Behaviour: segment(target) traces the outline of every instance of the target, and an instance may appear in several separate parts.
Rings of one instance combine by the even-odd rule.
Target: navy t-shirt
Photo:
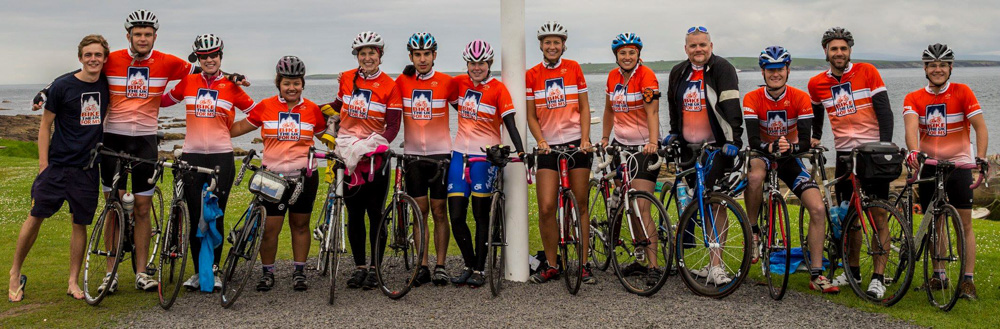
[[[92,83],[82,81],[71,74],[57,78],[49,88],[44,109],[55,114],[54,129],[49,148],[49,165],[55,165],[83,167],[88,164],[91,150],[103,139],[103,121],[106,116],[109,103],[109,89],[106,77],[102,75],[97,81]]]

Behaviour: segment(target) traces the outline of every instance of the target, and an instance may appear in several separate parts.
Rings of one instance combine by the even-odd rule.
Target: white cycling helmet
[[[156,16],[150,11],[144,9],[140,9],[135,11],[128,15],[125,22],[124,26],[127,31],[129,31],[134,27],[151,27],[155,29],[153,30],[158,30],[159,26],[158,20]]]
[[[467,45],[467,46],[463,52],[463,59],[467,62],[489,62],[493,60],[494,54],[493,48],[486,42],[480,39],[476,39]]]
[[[197,36],[192,47],[193,51],[197,54],[208,54],[216,52],[221,52],[224,46],[222,40],[218,37],[213,34],[205,34]]]
[[[366,31],[357,35],[352,44],[352,54],[357,55],[361,48],[366,47],[372,46],[377,48],[380,55],[381,56],[384,51],[384,42],[382,38],[378,33],[370,31]]]
[[[540,40],[547,36],[552,36],[552,35],[561,37],[565,41],[568,36],[568,30],[562,25],[555,21],[548,21],[539,28],[537,32],[537,39]]]

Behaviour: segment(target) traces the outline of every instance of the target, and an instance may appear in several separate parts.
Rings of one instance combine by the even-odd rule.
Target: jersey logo
[[[565,107],[567,105],[565,88],[563,78],[560,77],[546,80],[545,85],[546,104],[548,109],[553,109]]]
[[[277,136],[279,141],[297,141],[300,139],[301,131],[300,126],[301,122],[299,113],[279,112],[278,131]]]
[[[84,126],[99,125],[101,124],[101,115],[100,92],[88,92],[81,94],[80,99],[81,104],[80,121],[80,125]]]
[[[698,112],[702,111],[703,106],[701,89],[702,85],[702,80],[697,80],[695,81],[689,81],[687,87],[684,92],[683,97],[683,110],[691,112]]]
[[[834,108],[833,116],[842,117],[856,113],[856,108],[851,87],[851,82],[841,84],[831,87],[831,93],[833,98]]]
[[[126,90],[126,98],[142,98],[144,99],[148,97],[149,87],[149,67],[128,67],[127,71]]]
[[[482,93],[468,88],[461,102],[460,106],[459,113],[463,118],[476,120],[479,107],[482,96]]]
[[[413,90],[411,97],[411,105],[410,109],[412,118],[416,120],[431,120],[433,111],[432,112],[433,92],[430,90],[421,90]]]
[[[934,136],[939,137],[947,135],[947,111],[946,104],[934,104],[926,106],[926,124],[927,134],[930,136]]]
[[[363,89],[359,89],[354,92],[348,105],[348,115],[351,117],[361,119],[367,119],[372,94],[372,90]]]
[[[627,95],[627,90],[625,86],[620,84],[616,84],[612,93],[611,97],[612,108],[614,112],[628,112]]]
[[[197,92],[197,95],[194,106],[196,117],[207,118],[212,118],[216,117],[216,107],[218,99],[218,91],[216,90],[200,88]]]
[[[767,111],[765,125],[767,134],[771,136],[778,137],[787,135],[788,131],[787,120],[787,115],[785,111],[781,110],[775,111]]]

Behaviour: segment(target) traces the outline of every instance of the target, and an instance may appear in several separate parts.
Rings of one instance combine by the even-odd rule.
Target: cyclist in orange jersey
[[[949,161],[957,165],[975,163],[981,166],[989,166],[989,162],[985,160],[988,147],[988,130],[980,105],[971,89],[965,84],[950,82],[954,57],[953,50],[946,45],[934,44],[925,49],[922,56],[928,85],[905,96],[903,114],[907,147],[911,152],[907,160],[915,165],[917,152],[922,152],[935,159]],[[959,286],[961,297],[976,300],[977,296],[973,279],[976,259],[976,238],[971,214],[973,191],[968,188],[973,182],[972,170],[955,168],[948,177],[945,188],[949,202],[957,209],[962,222],[965,239],[966,260]],[[922,209],[926,209],[936,190],[933,181],[918,184],[918,196]],[[948,286],[949,278],[944,276],[945,270],[935,269],[935,276],[927,283],[928,289],[941,289]],[[935,177],[937,166],[924,165],[920,178]],[[976,133],[976,150],[974,158],[970,141],[971,134],[970,125]]]
[[[574,146],[587,150],[591,148],[590,133],[590,116],[587,84],[579,64],[575,61],[562,58],[568,31],[564,26],[552,20],[541,26],[537,32],[537,36],[543,56],[543,61],[527,71],[526,78],[527,119],[529,130],[536,140],[541,154],[538,158],[536,180],[539,215],[539,229],[546,255],[547,267],[530,276],[533,283],[544,283],[559,276],[559,272],[556,266],[558,235],[556,224],[556,203],[559,178],[557,156],[543,153],[552,146]],[[577,153],[568,163],[570,167],[570,183],[580,214],[580,223],[583,237],[589,236],[589,181],[592,162],[592,156],[588,153]],[[597,283],[588,264],[583,271],[583,282],[590,284]],[[589,239],[583,239],[583,251],[589,248]],[[586,264],[588,253],[583,253],[583,263]]]

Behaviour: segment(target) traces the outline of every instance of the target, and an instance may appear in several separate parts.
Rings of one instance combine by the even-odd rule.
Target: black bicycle
[[[184,181],[183,176],[198,173],[210,175],[211,182],[206,191],[214,191],[216,186],[219,167],[212,169],[190,165],[184,161],[180,161],[175,151],[175,161],[167,162],[162,158],[157,162],[151,182],[159,180],[162,176],[163,168],[173,168],[175,176],[173,195],[169,208],[170,212],[161,235],[159,255],[157,257],[159,261],[155,269],[158,276],[159,285],[158,287],[159,305],[166,310],[172,306],[176,299],[183,283],[189,247],[189,209],[184,197]]]
[[[85,299],[89,305],[97,305],[109,294],[117,290],[118,282],[118,267],[126,258],[130,258],[133,271],[137,274],[136,249],[134,242],[134,229],[135,219],[133,215],[134,195],[127,193],[120,197],[118,193],[109,193],[103,209],[93,226],[86,250],[83,270]],[[124,152],[119,152],[106,148],[102,143],[98,143],[91,153],[88,169],[92,168],[98,156],[107,156],[115,158],[115,172],[111,186],[117,186],[124,175],[131,173],[134,166],[142,164],[156,165],[156,161],[141,159]],[[158,248],[160,229],[160,214],[162,214],[162,193],[155,187],[150,213],[152,235],[150,240],[152,253],[149,254],[146,274],[155,275],[154,263]]]

